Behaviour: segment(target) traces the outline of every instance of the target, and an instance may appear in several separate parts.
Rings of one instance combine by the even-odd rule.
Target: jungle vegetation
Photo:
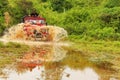
[[[28,15],[32,12],[35,11],[39,13],[42,17],[46,18],[48,24],[50,25],[54,25],[62,27],[66,29],[70,37],[71,39],[71,37],[75,39],[94,40],[102,40],[119,41],[120,39],[120,0],[0,0],[0,35],[3,35],[3,30],[4,32],[5,28],[11,27],[11,25],[14,25],[20,23],[22,18],[26,15]]]

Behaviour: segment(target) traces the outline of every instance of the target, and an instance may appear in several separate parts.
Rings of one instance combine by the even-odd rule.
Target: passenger
[[[39,14],[35,12],[32,12],[30,15],[34,17],[38,16]]]

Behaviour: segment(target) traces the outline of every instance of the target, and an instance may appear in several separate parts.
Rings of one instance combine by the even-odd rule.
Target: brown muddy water
[[[45,45],[33,46],[30,48],[32,49],[24,53],[24,55],[20,56],[21,57],[15,59],[15,62],[12,62],[12,64],[5,64],[5,67],[2,67],[0,73],[0,80],[120,80],[118,77],[115,77],[115,72],[113,71],[102,68],[97,67],[95,64],[87,60],[84,55],[83,55],[79,52],[72,50],[70,50],[72,46],[59,45],[51,44],[43,44]],[[1,61],[3,61],[2,59]]]

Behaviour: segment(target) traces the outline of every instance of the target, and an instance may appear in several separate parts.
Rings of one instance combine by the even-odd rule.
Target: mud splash
[[[68,46],[68,43],[63,43],[62,41],[67,38],[68,34],[67,36],[67,31],[60,27],[54,26],[43,26],[41,27],[45,27],[49,28],[50,32],[50,37],[53,38],[49,41],[42,41],[30,40],[26,40],[26,35],[24,35],[24,30],[23,32],[24,24],[25,23],[22,23],[15,25],[10,28],[6,31],[5,32],[3,37],[1,39],[0,37],[0,41],[5,42],[3,43],[13,42],[27,45],[31,46],[32,45],[41,45],[46,44],[51,45],[52,44],[57,45],[61,45]]]
[[[24,30],[23,31],[24,25],[24,23],[21,23],[13,26],[9,29],[8,30],[7,32],[6,30],[4,37],[3,35],[3,39],[14,40],[26,40],[26,36]],[[52,41],[57,42],[62,40],[67,37],[67,31],[60,27],[55,26],[51,26],[50,25],[46,26],[41,26],[44,28],[48,28],[49,30],[50,41]]]
[[[47,45],[55,45],[66,46],[70,46],[70,43],[68,42],[65,43],[61,42],[57,42],[59,43],[55,42],[46,42],[40,41],[42,42],[38,41],[32,41],[22,40],[18,39],[17,41],[17,39],[13,40],[14,39],[8,39],[0,38],[0,42],[1,41],[6,44],[7,43],[9,42],[18,43],[30,46],[34,46]]]

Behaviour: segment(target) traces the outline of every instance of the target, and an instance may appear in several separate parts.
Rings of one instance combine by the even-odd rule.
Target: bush
[[[105,7],[111,8],[120,6],[120,0],[110,0],[106,1]]]

